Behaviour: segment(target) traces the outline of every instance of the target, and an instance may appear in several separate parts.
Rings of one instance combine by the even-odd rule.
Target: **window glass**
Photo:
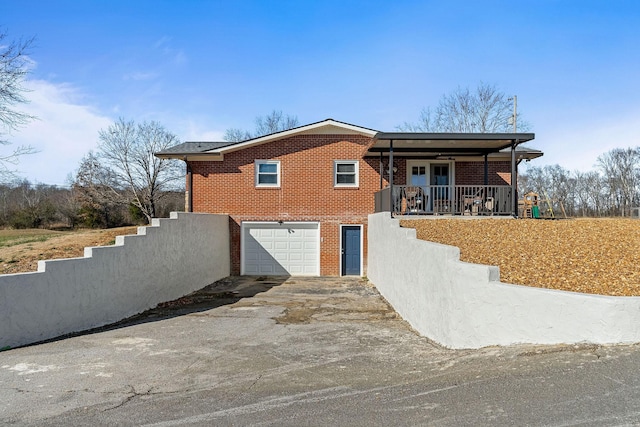
[[[264,163],[259,165],[259,169],[260,173],[267,173],[276,174],[277,172],[277,165],[272,163]]]
[[[335,170],[334,185],[339,186],[358,186],[358,161],[335,161]]]
[[[336,178],[337,178],[337,184],[355,184],[355,175],[353,174],[341,174],[339,173]]]
[[[277,174],[267,174],[261,173],[258,178],[258,184],[277,184]]]
[[[355,171],[355,165],[353,164],[346,164],[342,163],[337,165],[337,169],[338,173],[354,173]]]
[[[279,161],[260,160],[256,160],[256,186],[262,186],[279,187],[280,183],[280,165]]]

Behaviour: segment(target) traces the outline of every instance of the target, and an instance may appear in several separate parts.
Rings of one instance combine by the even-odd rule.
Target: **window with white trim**
[[[358,178],[359,162],[355,160],[336,160],[334,163],[334,187],[358,187],[359,183]]]
[[[255,160],[255,183],[256,187],[280,187],[280,161],[272,160]]]

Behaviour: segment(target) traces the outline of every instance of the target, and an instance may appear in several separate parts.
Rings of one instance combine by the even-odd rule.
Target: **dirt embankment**
[[[408,228],[416,228],[418,238],[459,247],[462,261],[500,266],[501,282],[547,288],[597,294],[623,296],[640,296],[640,220],[624,219],[581,219],[552,221],[548,220],[448,219],[402,220],[401,225]]]
[[[114,244],[116,236],[120,235],[137,234],[137,227],[122,227],[104,230],[87,230],[68,232],[59,232],[46,240],[26,243],[9,246],[0,247],[0,274],[4,274],[36,271],[38,260],[80,257],[84,256],[84,248],[92,246],[102,246]]]

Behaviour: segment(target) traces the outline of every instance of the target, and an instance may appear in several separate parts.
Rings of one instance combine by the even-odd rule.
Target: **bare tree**
[[[240,129],[234,128],[230,128],[225,131],[224,140],[230,142],[239,142],[247,140],[253,138],[249,132]]]
[[[416,124],[407,122],[397,127],[399,130],[411,132],[449,132],[482,133],[512,132],[513,108],[512,100],[505,94],[492,85],[480,83],[474,92],[467,88],[459,88],[451,93],[443,95],[437,107],[433,109],[427,107],[421,111],[419,120]],[[517,122],[519,130],[526,130],[530,127],[526,122],[522,121],[518,112]]]
[[[265,116],[258,116],[255,120],[255,130],[253,133],[243,130],[235,128],[227,129],[224,136],[224,140],[230,142],[238,142],[294,128],[300,125],[296,116],[287,115],[285,116],[282,111],[273,110],[271,113]]]
[[[568,170],[558,165],[547,165],[543,167],[531,167],[527,169],[526,173],[519,174],[518,179],[524,183],[524,192],[532,191],[538,193],[544,201],[543,209],[548,209],[549,205],[556,212],[562,212],[563,210],[569,215],[574,214],[574,193],[575,181],[571,176]]]
[[[636,196],[640,182],[640,150],[637,148],[625,148],[627,149],[616,148],[598,157],[597,162],[597,166],[602,171],[608,187],[610,199],[619,211],[621,216],[629,215],[631,207],[636,200]]]
[[[51,224],[58,219],[58,214],[53,203],[53,199],[58,189],[54,186],[49,186],[45,184],[31,184],[27,179],[14,184],[16,185],[13,189],[13,200],[8,221],[11,226],[15,228],[34,228],[45,227]]]
[[[298,126],[298,121],[297,117],[288,115],[283,115],[282,111],[273,110],[271,113],[265,116],[260,116],[255,119],[256,126],[254,134],[254,137],[262,136],[294,128]]]
[[[34,39],[11,41],[6,40],[7,36],[6,32],[0,32],[0,145],[10,145],[6,135],[26,124],[36,118],[15,108],[28,101],[23,94],[28,91],[24,86],[24,81],[30,70],[30,60],[27,53],[33,43]],[[15,171],[11,170],[9,165],[15,165],[21,156],[35,152],[33,148],[28,146],[18,146],[10,153],[0,154],[0,178],[6,180],[15,177]]]
[[[90,227],[109,227],[121,225],[123,215],[122,200],[126,198],[124,189],[118,188],[110,177],[109,171],[102,165],[96,154],[90,151],[81,161],[72,186],[72,191],[79,206],[79,219],[86,225]]]
[[[605,195],[606,185],[602,176],[596,171],[590,171],[585,174],[586,186],[590,191],[589,199],[593,207],[593,215],[598,216],[603,216],[608,208],[606,204],[606,193]]]
[[[91,198],[96,201],[117,203],[127,206],[131,204],[140,210],[149,223],[156,216],[158,202],[171,190],[179,188],[183,175],[183,171],[178,162],[155,157],[154,153],[177,144],[179,139],[156,122],[145,122],[137,125],[132,121],[119,120],[105,130],[99,132],[98,152],[95,156],[91,154],[84,161],[84,167],[79,171],[77,182],[81,187],[90,189]]]
[[[580,212],[583,217],[587,216],[594,210],[591,201],[591,190],[589,187],[589,180],[587,176],[588,173],[575,170],[571,176],[575,183],[574,193],[575,197],[576,212]]]

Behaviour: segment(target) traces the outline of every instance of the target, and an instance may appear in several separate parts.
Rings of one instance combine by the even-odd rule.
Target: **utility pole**
[[[518,202],[517,181],[518,171],[515,151],[518,144],[518,140],[513,140],[511,147],[511,182],[513,198],[513,203],[512,212],[514,217],[518,218]],[[513,101],[513,114],[512,118],[513,128],[513,133],[517,135],[517,97],[515,94],[513,97],[508,99]]]
[[[508,100],[512,100],[513,102],[513,115],[511,119],[512,120],[513,128],[513,133],[517,133],[517,97],[515,94],[512,98],[508,98]]]

